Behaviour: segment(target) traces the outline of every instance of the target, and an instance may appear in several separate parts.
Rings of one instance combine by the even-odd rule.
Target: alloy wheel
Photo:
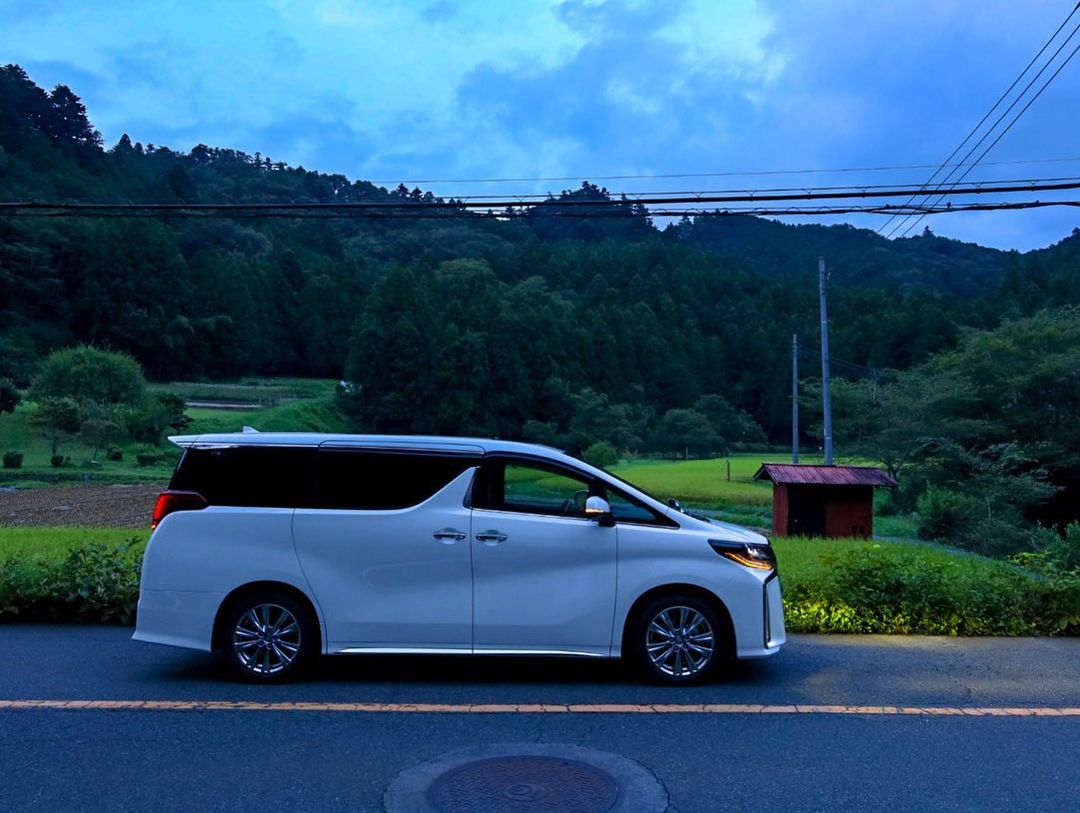
[[[260,676],[274,675],[288,668],[294,662],[301,650],[301,629],[299,621],[288,609],[277,604],[265,603],[254,605],[240,616],[235,625],[233,633],[233,646],[238,662],[245,670]]]
[[[707,667],[715,654],[716,644],[714,630],[703,613],[691,607],[683,606],[672,606],[661,610],[650,622],[646,631],[646,651],[653,666],[665,675],[680,678],[687,678],[698,674]]]

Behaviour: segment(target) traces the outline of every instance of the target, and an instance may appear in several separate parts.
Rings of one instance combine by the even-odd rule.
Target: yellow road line
[[[547,713],[598,714],[815,714],[852,715],[1066,717],[1080,716],[1080,707],[965,707],[814,705],[692,704],[463,704],[407,703],[279,702],[168,700],[21,700],[0,700],[0,710],[38,709],[57,710],[208,711],[333,712],[369,713],[480,714],[543,714]]]

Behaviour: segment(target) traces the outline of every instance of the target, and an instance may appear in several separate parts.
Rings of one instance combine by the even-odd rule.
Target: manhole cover
[[[437,778],[430,787],[427,795],[432,808],[440,813],[500,813],[526,810],[532,813],[560,813],[571,810],[581,813],[608,813],[619,796],[619,788],[608,774],[581,762],[553,757],[533,755],[497,757],[468,763]]]
[[[653,774],[637,763],[617,755],[571,745],[529,743],[488,746],[453,752],[403,772],[391,784],[383,799],[388,813],[624,813],[662,813],[667,807],[667,793]]]

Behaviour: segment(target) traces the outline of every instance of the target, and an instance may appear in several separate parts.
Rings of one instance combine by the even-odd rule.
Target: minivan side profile
[[[168,489],[158,499],[143,564],[135,640],[219,652],[239,676],[258,683],[293,679],[318,655],[389,654],[544,655],[627,659],[654,682],[681,684],[709,679],[730,659],[763,657],[776,653],[786,640],[775,556],[766,538],[735,526],[699,518],[657,500],[615,476],[549,447],[507,441],[445,437],[337,435],[247,432],[170,438],[183,452]]]

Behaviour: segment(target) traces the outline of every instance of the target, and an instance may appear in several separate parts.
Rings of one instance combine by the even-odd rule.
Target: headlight
[[[720,555],[748,568],[767,571],[776,569],[776,560],[775,553],[768,543],[761,544],[737,542],[723,540],[709,539],[709,545]]]

